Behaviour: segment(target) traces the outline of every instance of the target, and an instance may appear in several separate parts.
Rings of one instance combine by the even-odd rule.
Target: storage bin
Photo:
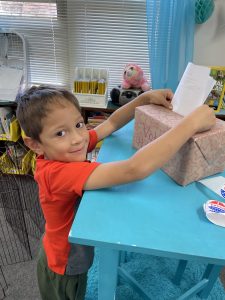
[[[31,161],[30,159],[31,170],[34,175],[34,173],[36,165],[36,156],[37,156],[35,152],[34,154],[34,152],[30,150],[32,152]],[[23,129],[21,129],[21,136],[23,140],[26,136],[25,133]]]
[[[20,137],[21,136],[21,132],[19,124],[17,119],[14,119],[10,124],[10,132],[9,134],[5,134],[5,133],[0,134],[0,140],[4,140],[16,142]]]
[[[106,108],[108,103],[108,70],[104,69],[88,67],[76,67],[74,72],[73,91],[74,94],[78,100],[81,107],[93,107]]]
[[[33,151],[29,150],[22,159],[20,167],[15,165],[7,154],[6,151],[0,158],[0,168],[3,173],[8,174],[18,174],[22,175],[27,174],[30,170],[32,166],[31,164],[31,160],[33,156]]]
[[[31,168],[33,175],[36,167],[36,159],[37,155],[33,152],[33,154],[31,158]]]

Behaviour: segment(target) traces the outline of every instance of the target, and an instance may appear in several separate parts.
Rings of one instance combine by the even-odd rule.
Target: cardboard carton
[[[185,143],[181,148],[161,169],[176,181],[179,185],[185,185],[211,175],[221,172],[225,169],[225,122],[217,119],[216,124],[211,130],[201,133],[196,134]],[[138,149],[157,138],[176,125],[184,117],[163,107],[155,105],[149,105],[136,108],[135,115],[135,124],[133,140],[133,146]]]

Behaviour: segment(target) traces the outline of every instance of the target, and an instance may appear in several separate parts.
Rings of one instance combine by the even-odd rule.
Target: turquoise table
[[[119,255],[121,251],[137,252],[165,257],[181,259],[180,272],[182,274],[182,264],[187,260],[195,260],[209,264],[209,268],[205,272],[203,280],[194,288],[195,292],[202,289],[202,298],[206,297],[225,262],[225,228],[214,225],[206,219],[202,206],[209,199],[221,199],[201,185],[196,183],[183,187],[179,186],[162,171],[158,170],[146,179],[133,183],[106,189],[85,192],[69,235],[69,242],[96,246],[100,248],[99,269],[99,283],[98,300],[113,300],[117,282]],[[122,129],[118,131],[105,140],[99,154],[98,161],[105,162],[125,159],[131,156],[135,151],[132,147],[133,121]],[[143,295],[143,299],[149,299],[148,297]],[[193,293],[193,288],[188,293]],[[185,296],[179,299],[186,299]]]

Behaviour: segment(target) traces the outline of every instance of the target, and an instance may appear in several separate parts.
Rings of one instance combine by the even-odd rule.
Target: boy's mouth
[[[70,153],[76,153],[83,152],[84,148],[83,146],[82,148],[76,149],[69,152]]]

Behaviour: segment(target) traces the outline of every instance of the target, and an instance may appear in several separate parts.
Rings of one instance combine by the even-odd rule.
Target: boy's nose
[[[74,144],[78,144],[82,142],[83,138],[83,136],[75,130],[74,130],[72,134],[72,136],[71,143]]]

